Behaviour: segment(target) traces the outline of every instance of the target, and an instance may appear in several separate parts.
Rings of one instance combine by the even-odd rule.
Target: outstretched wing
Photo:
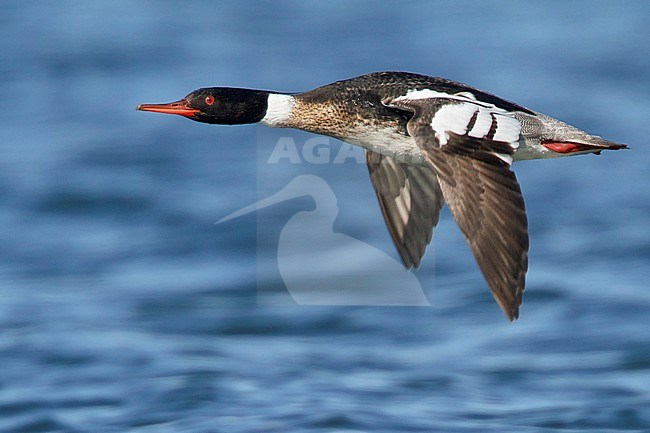
[[[510,320],[517,318],[525,285],[525,278],[528,262],[528,235],[524,201],[515,175],[510,169],[513,154],[518,145],[520,134],[520,125],[512,113],[488,103],[477,101],[472,95],[462,94],[443,96],[436,94],[425,98],[423,93],[383,101],[387,105],[411,110],[414,114],[407,126],[409,132],[434,168],[437,174],[443,195],[475,258],[497,302]]]
[[[383,216],[390,234],[406,268],[418,267],[428,245],[432,238],[432,231],[438,222],[440,210],[444,203],[443,195],[434,169],[430,166],[419,166],[409,165],[378,153],[366,152],[366,158],[371,180],[377,196]]]

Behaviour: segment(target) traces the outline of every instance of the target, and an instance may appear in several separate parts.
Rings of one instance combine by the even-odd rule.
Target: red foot
[[[580,143],[547,141],[540,143],[545,147],[555,152],[564,154],[578,152],[586,151],[590,151],[599,152],[606,149],[613,150],[622,149],[628,147],[626,145],[618,144],[614,144],[606,146],[598,146]]]

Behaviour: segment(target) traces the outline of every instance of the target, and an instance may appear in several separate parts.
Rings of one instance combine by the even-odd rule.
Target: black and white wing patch
[[[377,196],[383,216],[390,234],[406,268],[418,267],[428,245],[432,238],[432,232],[438,221],[440,210],[444,203],[443,195],[434,170],[432,166],[416,166],[402,163],[390,157],[367,151],[366,158],[371,180]]]
[[[477,100],[471,92],[462,92],[454,94],[426,90],[412,91],[403,96],[384,102],[386,105],[416,111],[425,111],[431,116],[415,123],[426,123],[433,132],[438,146],[442,148],[449,143],[451,134],[479,139],[484,145],[483,150],[501,159],[509,165],[512,163],[512,155],[519,146],[521,124],[516,118],[514,112],[498,107],[493,104]]]
[[[495,299],[510,320],[517,318],[525,285],[525,278],[528,262],[528,235],[524,201],[516,177],[510,169],[513,154],[518,145],[521,126],[512,113],[488,103],[475,100],[470,93],[450,95],[426,90],[383,102],[387,105],[412,111],[414,115],[407,125],[408,131],[436,171],[444,198],[471,249]]]

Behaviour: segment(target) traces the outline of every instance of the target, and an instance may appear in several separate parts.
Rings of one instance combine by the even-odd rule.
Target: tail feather
[[[582,130],[551,117],[537,112],[537,118],[542,122],[540,137],[540,144],[548,149],[561,154],[590,153],[599,153],[603,150],[612,150],[627,149],[628,145],[607,140],[595,135],[592,135]]]

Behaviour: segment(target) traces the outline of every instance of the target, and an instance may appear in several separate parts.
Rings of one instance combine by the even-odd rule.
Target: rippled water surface
[[[443,432],[650,431],[650,154],[647,129],[650,107],[649,3],[645,2],[200,2],[7,2],[0,3],[0,92],[2,96],[0,178],[0,432],[335,432],[384,431]],[[217,225],[220,218],[279,191],[298,175],[318,176],[332,191],[338,211],[332,230],[359,242],[328,247],[318,236],[325,223],[303,226],[308,252],[290,256],[302,287],[339,287],[337,281],[354,281],[352,289],[401,290],[398,283],[377,283],[367,271],[378,266],[366,251],[396,257],[364,167],[353,156],[334,163],[342,145],[332,139],[314,143],[310,134],[252,126],[218,127],[133,110],[138,103],[175,101],[197,87],[218,85],[298,91],[376,70],[407,70],[464,81],[608,138],[629,144],[632,150],[514,165],[526,199],[531,235],[530,267],[520,320],[510,324],[496,306],[449,212],[444,211],[432,246],[416,276],[431,307],[305,306],[292,301],[278,248],[288,223],[319,208],[318,197],[301,196]],[[297,161],[271,159],[279,143],[295,144]]]

